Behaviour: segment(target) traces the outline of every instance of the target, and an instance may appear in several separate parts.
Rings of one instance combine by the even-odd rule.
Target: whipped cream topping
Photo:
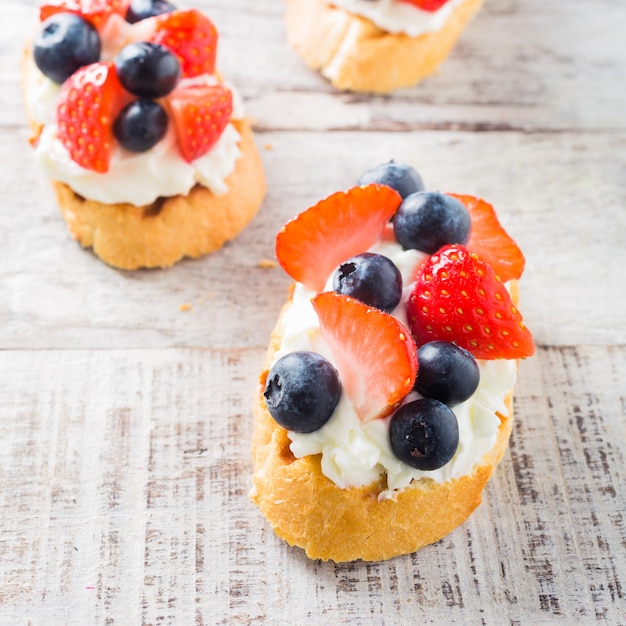
[[[129,203],[138,206],[152,204],[159,196],[187,195],[196,184],[201,184],[217,196],[229,192],[225,180],[234,170],[241,152],[238,146],[241,136],[232,124],[228,124],[220,138],[210,151],[190,164],[183,159],[179,150],[173,125],[170,121],[165,137],[150,150],[140,153],[130,152],[116,144],[112,151],[109,171],[103,174],[84,168],[73,161],[68,151],[58,137],[56,110],[61,87],[42,74],[31,59],[26,88],[27,106],[33,121],[44,126],[35,152],[36,159],[49,178],[65,183],[81,196],[106,204]],[[109,19],[102,35],[103,46],[101,61],[112,61],[120,49],[138,35],[137,25],[132,25],[116,14]],[[178,87],[195,84],[215,85],[219,81],[215,76],[204,75],[179,81]],[[233,93],[233,112],[231,119],[244,119],[242,99],[229,83],[223,82]]]
[[[437,470],[424,471],[413,468],[399,460],[392,451],[388,433],[391,416],[362,423],[347,395],[343,394],[330,420],[320,429],[311,433],[289,432],[291,450],[296,457],[318,454],[322,454],[321,469],[326,476],[341,488],[355,487],[370,484],[386,473],[387,489],[379,495],[379,499],[389,498],[415,480],[428,479],[440,483],[469,474],[496,443],[500,420],[495,413],[508,414],[505,400],[516,380],[516,360],[477,360],[480,371],[480,382],[477,390],[468,400],[452,408],[459,423],[459,446],[451,461]],[[282,316],[282,341],[275,360],[290,352],[298,350],[315,350],[335,365],[330,349],[320,334],[318,318],[310,301],[316,293],[298,282],[295,287],[292,301]],[[418,268],[429,256],[416,250],[404,250],[396,241],[382,241],[369,250],[384,255],[395,263],[403,277],[403,295],[401,303],[392,314],[406,325],[405,303],[412,289]],[[416,392],[412,392],[404,399],[405,403],[420,397]],[[326,289],[331,290],[332,276],[327,280]]]
[[[394,34],[403,33],[412,37],[416,37],[425,33],[435,32],[441,29],[453,11],[466,0],[450,0],[435,12],[425,11],[410,3],[397,0],[332,0],[332,4],[350,13],[365,17],[381,29]]]

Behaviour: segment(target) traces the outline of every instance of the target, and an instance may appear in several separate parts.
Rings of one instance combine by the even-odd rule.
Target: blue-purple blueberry
[[[387,185],[395,190],[401,195],[403,199],[409,195],[424,190],[424,183],[419,173],[412,166],[391,160],[390,161],[379,165],[364,173],[358,180],[358,185],[365,185],[374,183]]]
[[[449,406],[454,406],[466,400],[473,395],[477,388],[480,380],[480,370],[474,357],[470,352],[452,343],[443,341],[433,341],[420,346],[418,350],[418,372],[414,387],[422,396],[435,399]]]
[[[390,421],[390,443],[395,455],[402,461],[419,470],[432,471],[444,466],[452,459],[458,447],[459,437],[458,423],[455,415],[449,407],[437,400],[424,398],[410,402],[402,406],[392,417]]]
[[[305,433],[312,432],[322,427],[330,418],[341,396],[341,384],[338,373],[331,363],[318,353],[307,351],[298,351],[284,355],[272,367],[267,377],[264,394],[268,410],[276,422],[287,430]]]
[[[176,6],[166,0],[131,0],[126,16],[126,21],[130,23],[135,23],[150,17],[172,12],[176,10]]]
[[[146,99],[139,99],[128,104],[120,113],[114,122],[113,129],[114,135],[120,144],[126,149],[133,152],[144,152],[152,148],[165,136],[168,126],[168,115],[162,106],[154,100]]]
[[[449,244],[460,244],[464,245],[469,241],[471,230],[471,221],[468,211],[459,200],[441,192],[418,192],[405,198],[393,218],[394,231],[397,241],[406,249],[415,249],[432,255],[443,246]]]
[[[130,92],[142,98],[157,98],[164,97],[172,91],[178,82],[181,74],[181,69],[179,60],[167,47],[153,42],[141,41],[128,44],[119,52],[115,59],[115,65],[118,77],[123,87]]]
[[[333,289],[339,293],[353,297],[368,305],[389,313],[398,306],[402,295],[402,277],[397,267],[387,256],[367,252],[355,256],[347,260],[336,269],[333,279]]]
[[[101,42],[98,32],[91,23],[76,14],[60,12],[52,15],[44,21],[33,43],[33,55],[35,63],[42,73],[56,83],[61,84],[81,67],[99,61],[101,52]]]

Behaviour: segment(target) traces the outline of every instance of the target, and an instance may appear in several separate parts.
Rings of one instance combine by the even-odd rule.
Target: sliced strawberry
[[[396,191],[387,186],[373,184],[361,187],[354,187],[346,192],[338,192],[321,201],[289,221],[278,234],[276,240],[276,256],[283,269],[294,279],[317,291],[321,291],[327,278],[337,265],[354,255],[364,252],[379,240],[387,223],[400,204],[402,199]]]
[[[416,348],[407,328],[391,315],[370,307],[350,297],[333,292],[321,292],[312,301],[319,319],[321,335],[329,346],[337,366],[344,390],[354,405],[357,413],[363,422],[389,415],[413,388],[418,368]]]
[[[112,62],[106,63],[95,63],[81,68],[68,78],[62,87],[59,97],[57,111],[58,134],[60,139],[74,161],[83,167],[101,173],[108,172],[111,151],[112,131],[112,124],[124,103],[125,96]]]
[[[179,58],[183,77],[192,77],[202,74],[213,74],[215,69],[218,35],[217,29],[210,19],[197,10],[179,10],[161,15],[155,18],[155,29],[150,41],[166,46]]]
[[[402,0],[402,1],[413,5],[422,10],[430,12],[434,12],[438,10],[445,4],[450,0]]]
[[[433,340],[442,340],[452,342],[470,351],[476,358],[485,359],[507,358],[512,359],[527,357],[534,353],[533,340],[509,294],[491,266],[460,244],[446,246],[430,257],[420,270],[413,290],[407,302],[409,325],[418,346]]]
[[[125,15],[130,0],[54,0],[41,6],[40,11],[40,21],[43,21],[52,15],[59,12],[67,12],[77,14],[83,17],[94,25],[97,29],[101,28],[112,14]]]
[[[489,263],[504,282],[521,277],[525,264],[525,258],[516,243],[500,224],[493,206],[482,199],[469,195],[462,195],[450,193],[449,195],[457,199],[464,204],[470,214],[472,226],[470,239],[467,244],[467,248],[478,255],[481,259]]]
[[[185,160],[190,163],[205,154],[213,147],[220,137],[228,123],[232,113],[232,92],[224,86],[219,84],[213,86],[197,85],[180,88],[173,91],[168,98],[177,135],[180,149]]]

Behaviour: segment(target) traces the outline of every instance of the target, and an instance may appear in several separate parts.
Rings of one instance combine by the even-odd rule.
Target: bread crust
[[[483,0],[466,0],[452,12],[442,29],[415,37],[383,31],[367,19],[333,6],[326,0],[286,0],[286,22],[288,42],[310,68],[321,71],[337,89],[361,92],[386,93],[399,88],[412,86],[435,71],[448,55],[469,21],[479,9]]]
[[[158,199],[152,204],[138,207],[130,204],[104,204],[78,195],[65,183],[52,181],[57,200],[72,236],[108,264],[121,269],[130,270],[141,268],[168,267],[184,257],[198,257],[215,251],[243,230],[259,209],[266,191],[262,162],[255,145],[251,128],[246,120],[232,121],[241,135],[239,146],[242,153],[233,171],[226,180],[229,191],[222,195],[215,195],[208,189],[198,184],[185,196],[180,195]]]
[[[495,445],[475,468],[471,474],[439,484],[427,479],[414,482],[391,499],[378,500],[378,494],[386,489],[385,477],[365,487],[341,489],[321,472],[321,454],[296,459],[289,449],[290,442],[286,431],[275,422],[267,410],[263,393],[267,376],[281,343],[283,315],[291,299],[291,294],[272,333],[254,402],[254,427],[252,450],[254,464],[253,485],[250,497],[270,523],[276,534],[289,544],[302,547],[309,558],[342,562],[358,560],[378,561],[413,552],[442,538],[466,520],[481,502],[483,489],[506,450],[512,426],[512,389],[506,400],[508,415],[497,414],[501,421]]]

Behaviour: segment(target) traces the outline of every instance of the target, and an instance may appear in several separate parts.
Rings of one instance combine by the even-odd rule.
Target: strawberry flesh
[[[40,7],[40,21],[43,21],[52,15],[61,12],[78,14],[93,24],[96,29],[100,30],[112,14],[124,15],[127,9],[128,4],[128,0],[56,0],[58,1],[45,4]]]
[[[109,168],[112,137],[112,124],[124,103],[124,93],[112,62],[106,63],[95,63],[81,68],[68,78],[63,85],[59,97],[57,112],[58,134],[61,141],[70,154],[73,161],[87,169],[106,174]]]
[[[215,69],[218,35],[217,30],[211,20],[196,9],[180,10],[164,14],[153,19],[155,25],[151,40],[167,47],[177,56],[181,64],[182,78],[197,76],[203,74],[213,74]]]
[[[469,195],[463,195],[450,193],[449,195],[459,200],[469,212],[471,220],[471,234],[467,246],[469,250],[476,253],[484,261],[490,264],[503,282],[520,278],[523,272],[525,264],[525,258],[519,247],[500,224],[493,206],[482,199]]]
[[[207,86],[203,84],[175,89],[168,98],[180,148],[184,159],[190,163],[208,152],[219,139],[230,120],[232,112],[232,92],[223,85]]]
[[[383,185],[373,184],[333,194],[300,214],[285,225],[278,234],[276,240],[276,256],[281,266],[291,277],[317,292],[322,290],[329,275],[343,261],[368,249],[381,238],[383,230],[401,202],[401,197],[395,190]]]
[[[462,245],[449,245],[432,255],[420,269],[412,292],[407,302],[407,310],[410,328],[418,346],[434,340],[453,342],[471,352],[478,359],[513,359],[531,356],[534,352],[533,340],[509,294],[491,266]]]
[[[407,328],[393,316],[368,306],[352,298],[333,292],[322,292],[315,297],[312,302],[319,319],[321,334],[331,351],[341,378],[343,388],[353,404],[359,417],[364,422],[390,415],[413,388],[418,368],[415,344]]]
[[[445,4],[449,1],[447,0],[402,0],[402,1],[413,5],[422,10],[429,12],[434,12],[438,10]]]

